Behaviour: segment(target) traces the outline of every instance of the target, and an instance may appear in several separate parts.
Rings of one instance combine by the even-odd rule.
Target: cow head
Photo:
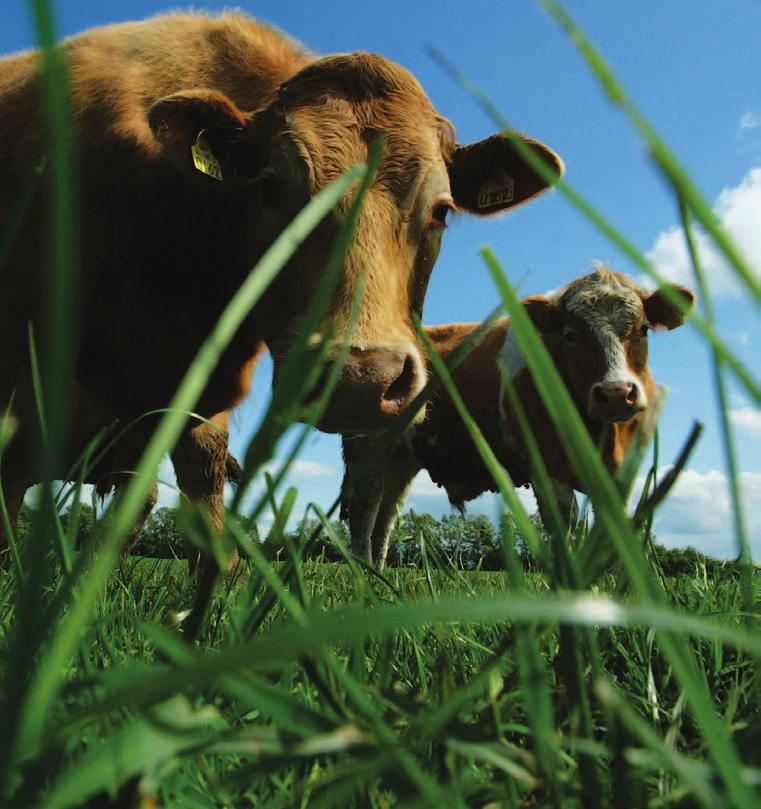
[[[498,213],[524,202],[548,188],[548,183],[526,165],[508,139],[498,136],[467,146],[456,145],[452,126],[436,112],[417,81],[406,70],[379,56],[358,53],[317,59],[276,89],[268,104],[255,113],[242,113],[230,99],[216,92],[202,91],[173,95],[154,104],[148,116],[155,136],[192,171],[191,148],[201,134],[216,158],[232,194],[248,193],[250,200],[250,231],[234,235],[248,243],[247,260],[252,265],[298,212],[319,190],[367,157],[375,142],[382,138],[383,148],[379,170],[365,197],[354,239],[321,332],[331,333],[337,347],[345,337],[356,288],[362,279],[364,294],[361,311],[350,338],[348,356],[320,428],[327,431],[362,432],[377,429],[403,409],[423,387],[426,373],[411,314],[421,314],[425,293],[449,213],[461,209],[481,216]],[[339,229],[341,211],[324,219],[283,270],[255,315],[273,357],[276,373],[295,338]],[[525,138],[526,142],[558,178],[564,170],[560,159],[542,143]],[[345,211],[351,200],[351,192],[339,207]],[[198,182],[216,182],[199,175]]]
[[[651,292],[638,285],[627,275],[600,268],[595,272],[574,281],[550,297],[536,296],[525,299],[524,304],[538,330],[555,343],[553,353],[560,365],[559,369],[582,412],[589,418],[611,423],[628,422],[646,408],[656,389],[648,366],[648,334],[650,330],[671,330],[683,324],[684,316],[669,300],[662,290]],[[695,294],[685,287],[674,285],[670,290],[682,297],[689,310],[695,303]]]

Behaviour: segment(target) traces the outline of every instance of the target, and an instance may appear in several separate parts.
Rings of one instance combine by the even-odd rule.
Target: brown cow
[[[685,320],[660,291],[649,293],[626,275],[603,268],[576,280],[549,297],[535,295],[523,301],[577,407],[593,441],[602,448],[603,460],[611,473],[617,470],[656,391],[647,363],[648,329],[675,329]],[[396,444],[379,449],[373,438],[344,438],[345,471],[341,512],[348,517],[354,548],[368,561],[383,565],[397,511],[418,471],[425,468],[434,482],[444,487],[452,504],[458,507],[487,491],[496,491],[495,484],[473,444],[450,398],[441,389],[430,401],[424,421],[411,429]],[[473,418],[516,486],[533,484],[532,473],[514,411],[510,406],[501,382],[499,361],[511,379],[535,437],[563,517],[569,522],[575,501],[573,489],[582,490],[525,362],[507,317],[496,322],[453,373],[454,382]],[[456,324],[426,328],[426,334],[444,360],[474,331],[478,324]],[[683,287],[675,288],[692,307],[694,294]],[[539,498],[540,512],[546,522],[548,505]]]
[[[80,343],[73,396],[86,403],[76,409],[73,453],[81,449],[99,427],[117,418],[123,423],[168,403],[192,358],[248,272],[296,214],[320,190],[366,156],[378,137],[385,144],[380,168],[364,202],[355,237],[322,329],[338,342],[344,338],[355,288],[364,273],[365,295],[344,368],[320,428],[331,431],[375,430],[395,416],[424,385],[424,365],[409,315],[420,310],[448,212],[458,208],[477,214],[495,214],[538,195],[548,184],[525,165],[507,139],[497,136],[469,146],[456,146],[452,126],[438,114],[412,74],[380,56],[358,53],[315,58],[277,30],[235,13],[217,17],[183,14],[96,29],[67,40],[62,47],[70,69],[79,253],[82,267]],[[264,342],[273,355],[276,373],[294,341],[339,228],[340,216],[327,216],[300,247],[226,349],[195,409],[214,423],[186,430],[172,456],[181,489],[193,499],[204,502],[219,525],[227,443],[228,412],[247,395],[256,355]],[[11,403],[20,430],[3,464],[4,483],[13,509],[39,473],[28,460],[36,421],[29,362],[27,323],[39,334],[40,298],[46,275],[44,187],[30,208],[0,279],[0,410]],[[46,149],[40,106],[39,55],[33,51],[0,60],[0,223],[8,218],[27,173],[41,161]],[[524,140],[558,177],[563,172],[560,158],[539,142]],[[140,430],[123,454],[130,464],[147,439]],[[204,172],[194,168],[193,147],[212,153]]]

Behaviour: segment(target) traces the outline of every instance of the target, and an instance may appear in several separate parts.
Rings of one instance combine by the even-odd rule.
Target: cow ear
[[[560,157],[545,144],[516,133],[513,137],[517,138],[540,158],[552,173],[553,182],[549,183],[527,164],[510,138],[502,135],[496,135],[472,144],[456,146],[449,169],[451,192],[457,207],[478,215],[487,215],[499,213],[522,204],[546,190],[564,174],[564,164]]]
[[[670,289],[681,297],[687,306],[686,314],[682,314],[668,299],[660,288],[644,299],[644,307],[646,316],[651,326],[655,329],[664,328],[668,330],[674,329],[682,325],[696,303],[696,295],[688,288],[678,285],[669,285]]]
[[[229,98],[220,92],[209,90],[191,90],[167,96],[154,103],[148,111],[148,122],[155,137],[182,165],[195,166],[206,173],[213,173],[214,164],[220,165],[234,143],[239,140],[246,121],[245,116]],[[198,152],[199,145],[202,151]]]
[[[536,295],[528,297],[522,301],[522,305],[531,319],[535,327],[540,334],[550,334],[559,332],[562,325],[562,321],[560,309],[557,303],[549,297]]]

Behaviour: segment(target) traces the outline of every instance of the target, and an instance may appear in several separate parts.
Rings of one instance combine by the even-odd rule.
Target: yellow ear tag
[[[488,180],[480,187],[478,194],[477,205],[479,209],[495,206],[506,206],[514,200],[514,195],[515,183],[514,178],[504,173],[500,173],[497,177]]]
[[[191,152],[195,168],[201,172],[220,181],[223,179],[221,166],[218,160],[212,152],[208,144],[203,138],[199,136],[195,143],[191,147]]]

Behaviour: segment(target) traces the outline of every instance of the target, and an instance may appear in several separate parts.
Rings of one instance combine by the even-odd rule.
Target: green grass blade
[[[522,352],[547,409],[563,442],[574,472],[589,493],[595,508],[595,517],[613,543],[639,597],[647,604],[662,604],[664,595],[660,583],[652,576],[639,540],[628,517],[618,488],[604,466],[590,439],[589,435],[542,341],[491,251],[486,248],[481,251],[502,296]],[[659,643],[689,697],[690,708],[702,730],[707,744],[735,805],[744,807],[750,798],[750,791],[732,775],[741,765],[736,749],[721,736],[721,724],[716,720],[716,710],[703,674],[698,669],[691,649],[682,647],[669,632],[659,635]]]
[[[714,809],[722,804],[722,799],[710,783],[689,759],[677,752],[664,741],[631,706],[612,684],[605,679],[596,683],[596,690],[600,699],[620,716],[624,724],[641,743],[678,774],[701,805],[707,809]]]
[[[364,177],[365,167],[358,166],[323,190],[299,213],[268,250],[249,275],[228,305],[183,378],[166,414],[160,423],[141,459],[134,476],[115,510],[107,536],[93,537],[93,544],[99,544],[99,554],[80,582],[76,595],[53,635],[45,658],[35,673],[24,701],[24,711],[18,737],[20,747],[33,743],[43,727],[48,708],[60,685],[61,672],[74,650],[92,610],[95,595],[107,577],[117,559],[123,543],[138,516],[152,484],[163,455],[176,441],[186,422],[185,412],[193,407],[219,357],[246,316],[304,239],[344,195],[353,182]]]
[[[55,22],[47,0],[29,0],[33,21],[41,50],[41,102],[49,152],[45,263],[47,271],[41,294],[42,330],[41,374],[45,401],[56,404],[46,412],[48,435],[39,448],[42,479],[51,488],[58,461],[65,451],[69,433],[68,429],[70,393],[75,359],[78,286],[78,268],[75,252],[74,190],[68,76],[63,51],[56,47]],[[20,596],[16,639],[11,655],[22,675],[8,689],[0,718],[8,731],[0,739],[0,796],[4,792],[15,740],[13,733],[21,708],[21,694],[28,683],[27,676],[32,669],[37,645],[42,633],[35,614],[51,568],[44,561],[50,526],[45,526],[46,518],[55,521],[53,515],[43,512],[35,521],[35,527],[22,552],[22,562],[26,575]],[[42,503],[52,502],[52,492]]]
[[[724,255],[737,277],[756,303],[761,303],[761,282],[724,231],[710,206],[703,198],[676,158],[640,111],[630,100],[601,55],[573,20],[556,0],[539,0],[571,38],[589,67],[597,78],[611,102],[621,108],[646,142],[654,160],[682,202],[689,206]]]
[[[180,696],[154,709],[151,713],[112,735],[106,740],[94,745],[57,780],[39,805],[40,809],[67,809],[78,806],[98,793],[119,787],[131,777],[156,768],[183,753],[206,747],[218,739],[225,725],[215,708],[208,706],[195,710]]]
[[[515,519],[524,537],[538,547],[542,543],[537,531],[529,518],[515,491],[512,481],[507,472],[499,463],[493,451],[486,441],[474,419],[470,416],[445,364],[436,352],[426,334],[417,322],[418,333],[428,354],[432,366],[448,395],[454,404],[472,441]]]
[[[649,627],[661,633],[673,633],[682,637],[694,636],[716,641],[761,658],[761,640],[757,633],[735,628],[717,621],[676,612],[671,608],[619,602],[613,599],[586,594],[548,595],[540,597],[526,595],[468,598],[443,598],[436,602],[425,601],[379,606],[370,610],[363,604],[323,612],[314,610],[307,613],[307,623],[282,625],[252,640],[227,647],[223,656],[214,651],[194,652],[194,661],[173,672],[158,666],[138,666],[103,673],[96,679],[101,687],[112,689],[125,701],[136,695],[154,690],[156,694],[167,695],[181,683],[189,687],[203,687],[214,682],[215,677],[245,669],[264,671],[286,666],[303,656],[317,654],[337,643],[348,643],[430,625],[505,622],[526,625],[560,625],[598,627]]]
[[[367,191],[375,176],[382,156],[383,141],[379,138],[368,156],[368,162],[361,175],[356,175],[360,181],[321,276],[321,280],[301,326],[298,337],[284,362],[279,378],[275,381],[272,402],[264,422],[247,449],[243,467],[243,473],[231,506],[232,511],[239,512],[246,487],[262,462],[273,456],[275,444],[287,423],[295,419],[294,401],[298,406],[317,381],[330,347],[330,335],[323,335],[317,359],[305,380],[304,359],[313,354],[310,344],[326,313],[353,238]],[[364,294],[364,288],[361,281],[354,295],[352,311],[339,356],[335,358],[329,377],[311,415],[311,419],[317,419],[328,402],[329,396],[338,380],[343,357],[348,349],[349,342]]]
[[[4,268],[23,226],[26,215],[39,188],[45,169],[46,160],[43,159],[40,164],[27,172],[15,194],[10,195],[15,201],[5,220],[0,236],[0,278],[2,278]]]
[[[538,156],[522,142],[506,118],[479,88],[452,65],[451,61],[439,52],[433,51],[434,56],[457,82],[472,95],[489,116],[501,127],[505,135],[527,164],[565,197],[640,269],[661,288],[671,304],[683,314],[688,314],[685,302],[681,297],[671,291],[666,281],[638,248],[565,179],[558,180]],[[717,353],[756,403],[761,403],[761,385],[731,350],[712,325],[696,313],[692,313],[690,321],[712,345]]]
[[[727,471],[733,508],[733,516],[739,561],[745,568],[744,586],[745,596],[745,610],[751,610],[753,603],[752,579],[753,573],[749,539],[744,517],[744,511],[735,446],[729,415],[729,403],[722,362],[716,351],[712,350],[712,368],[719,411],[719,417]],[[680,196],[680,212],[689,253],[707,321],[714,324],[713,305],[704,270],[695,243],[689,212],[684,198]]]

